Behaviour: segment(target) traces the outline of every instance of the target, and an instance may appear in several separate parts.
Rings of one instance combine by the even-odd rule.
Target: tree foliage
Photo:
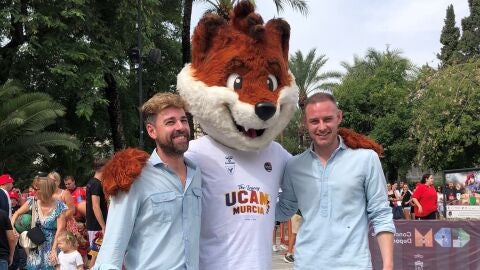
[[[137,109],[139,104],[136,70],[134,65],[129,61],[128,52],[133,48],[138,46],[137,25],[137,5],[141,4],[143,26],[141,31],[144,55],[152,48],[160,48],[162,52],[161,63],[157,65],[146,61],[146,57],[140,56],[144,63],[143,76],[144,96],[148,98],[158,91],[173,91],[177,73],[181,66],[180,34],[181,18],[181,2],[171,0],[162,1],[110,0],[100,1],[82,0],[41,1],[7,0],[0,3],[0,84],[10,78],[17,79],[23,83],[29,92],[46,92],[66,108],[65,117],[54,124],[53,129],[74,134],[81,142],[80,150],[75,157],[64,156],[51,160],[50,167],[64,173],[64,168],[74,168],[83,165],[75,163],[84,162],[90,167],[91,155],[100,149],[95,144],[102,145],[104,150],[111,152],[113,132],[118,130],[111,127],[124,124],[125,145],[136,145],[138,141],[139,118]],[[117,114],[122,113],[121,118],[114,118],[106,110],[111,105],[116,105]],[[78,171],[66,171],[67,173],[77,175]],[[74,164],[64,164],[71,159]],[[114,123],[112,119],[121,120]]]
[[[418,142],[418,164],[425,168],[431,168],[437,170],[454,169],[479,166],[480,160],[480,59],[463,64],[453,65],[437,71],[426,68],[421,73],[413,98],[416,105],[414,111],[415,118],[412,124],[411,132]]]
[[[455,15],[453,5],[449,5],[446,11],[445,25],[443,27],[440,38],[440,41],[443,46],[441,49],[441,53],[437,54],[437,58],[441,61],[441,65],[444,66],[450,64],[459,57],[457,49],[458,44],[460,36],[460,30],[455,24]]]
[[[458,45],[461,55],[463,62],[467,61],[473,58],[480,58],[480,0],[468,0],[470,15],[462,19],[462,35]]]
[[[331,79],[336,79],[341,77],[341,73],[337,72],[319,72],[328,60],[324,54],[317,56],[316,53],[316,49],[311,49],[305,57],[300,50],[291,55],[289,62],[289,67],[299,88],[299,98],[300,108],[303,108],[303,105],[308,95],[318,90],[330,90],[337,84]]]
[[[399,173],[403,176],[410,167],[415,154],[415,144],[408,135],[408,129],[411,125],[413,116],[411,110],[412,104],[408,97],[414,82],[415,69],[407,58],[402,57],[399,51],[394,51],[387,49],[384,53],[370,48],[364,58],[355,57],[353,66],[343,62],[343,65],[348,70],[341,82],[334,92],[336,97],[343,112],[343,126],[347,127],[376,139],[385,149],[385,157],[382,161],[390,180],[396,180]]]
[[[65,114],[65,107],[54,101],[49,95],[39,92],[25,92],[19,83],[9,80],[0,87],[0,173],[7,172],[18,175],[24,174],[30,172],[35,168],[35,164],[41,164],[42,160],[50,158],[52,153],[50,150],[57,148],[63,148],[66,150],[78,150],[79,143],[72,135],[53,131],[48,131],[48,127],[55,123],[57,119]]]

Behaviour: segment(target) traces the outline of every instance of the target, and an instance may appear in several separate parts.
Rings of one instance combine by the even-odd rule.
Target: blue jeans
[[[8,266],[9,264],[7,260],[1,259],[0,260],[0,270],[8,270]]]

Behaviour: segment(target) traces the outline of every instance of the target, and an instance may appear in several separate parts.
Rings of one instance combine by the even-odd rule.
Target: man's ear
[[[145,127],[146,127],[147,132],[151,139],[152,138],[154,141],[157,137],[157,133],[155,127],[151,123],[147,123]]]
[[[338,109],[337,116],[339,120],[339,124],[342,122],[343,118],[343,114],[342,110]]]

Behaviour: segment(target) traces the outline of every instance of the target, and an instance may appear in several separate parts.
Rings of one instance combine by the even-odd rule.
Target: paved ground
[[[282,247],[285,249],[282,249],[276,252],[275,251],[273,252],[272,261],[272,270],[292,270],[293,268],[293,263],[286,263],[283,259],[284,256],[287,251],[285,246]],[[277,235],[277,239],[276,244],[280,243],[280,238],[278,234]]]
[[[286,263],[283,259],[284,256],[286,251],[282,250],[281,251],[275,252],[273,252],[272,261],[272,270],[292,270],[293,268],[293,264],[291,263]]]

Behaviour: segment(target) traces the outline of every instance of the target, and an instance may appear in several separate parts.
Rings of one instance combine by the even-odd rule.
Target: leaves
[[[419,79],[414,97],[416,104],[414,112],[415,118],[411,131],[419,142],[417,160],[421,166],[436,169],[444,169],[473,167],[480,164],[480,59],[463,64],[453,65],[432,73],[427,71]]]
[[[48,156],[50,147],[63,147],[70,150],[74,150],[78,149],[79,143],[72,135],[56,132],[49,132],[44,129],[54,123],[56,119],[64,114],[65,107],[53,101],[50,96],[44,93],[25,93],[18,83],[10,80],[0,87],[0,173],[6,169],[11,170],[11,166],[19,162],[23,162],[23,169],[30,169],[33,165],[34,157],[36,153],[42,153]]]

